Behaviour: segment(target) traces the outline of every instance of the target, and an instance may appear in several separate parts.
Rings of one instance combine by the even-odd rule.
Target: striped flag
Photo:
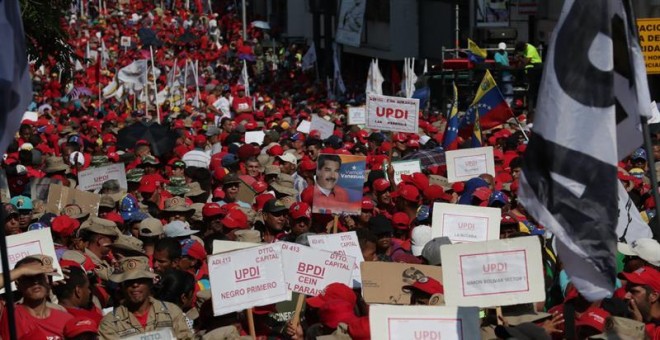
[[[0,40],[4,46],[0,50],[0,130],[0,154],[4,153],[7,147],[13,140],[15,133],[18,129],[23,115],[31,101],[32,95],[32,89],[27,59],[25,37],[20,12],[19,1],[0,0]]]
[[[480,119],[481,128],[486,129],[490,129],[505,122],[513,117],[513,113],[503,96],[490,72],[487,70],[480,84],[475,97],[468,109],[462,125],[464,127],[474,124],[477,114]]]
[[[443,146],[444,150],[453,150],[458,149],[459,119],[458,114],[458,90],[455,83],[453,83],[453,90],[452,105],[443,139]]]
[[[478,147],[482,147],[483,144],[482,139],[482,134],[480,122],[480,118],[476,114],[475,121],[473,128],[473,132],[471,140],[471,147],[474,148]]]
[[[638,114],[648,112],[648,87],[631,9],[620,1],[587,1],[567,0],[555,30],[553,40],[548,51],[534,124],[534,130],[525,154],[519,192],[520,201],[532,216],[556,235],[558,253],[572,282],[584,297],[592,301],[610,296],[614,288],[616,275],[617,209],[618,204],[617,161],[623,157],[617,150],[619,144],[636,137],[616,130],[627,122],[639,120]]]
[[[487,52],[478,46],[475,42],[470,39],[466,39],[468,40],[468,48],[467,50],[468,58],[471,62],[476,63],[483,63],[485,60],[487,56]]]

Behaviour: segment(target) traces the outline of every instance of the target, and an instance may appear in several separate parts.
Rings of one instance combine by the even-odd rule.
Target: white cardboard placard
[[[499,239],[501,212],[501,208],[482,207],[442,203],[436,202],[433,207],[432,226],[432,238],[446,236],[454,243],[472,243]]]
[[[214,254],[249,248],[255,247],[261,245],[261,243],[243,242],[235,241],[217,240],[213,240],[212,249]]]
[[[362,125],[366,124],[366,108],[364,107],[349,107],[348,110],[348,125]]]
[[[39,118],[39,113],[34,111],[26,111],[23,116],[22,119],[22,121],[26,120],[36,122]]]
[[[418,133],[419,113],[419,99],[398,97],[384,96],[371,93],[367,94],[366,117],[366,124],[367,128],[385,131],[403,132],[410,133]]]
[[[84,191],[91,191],[100,189],[105,181],[116,179],[119,183],[120,188],[127,189],[127,183],[125,169],[123,162],[110,165],[92,168],[79,172],[78,177],[78,189]]]
[[[304,120],[302,121],[301,121],[297,128],[297,131],[300,132],[307,134],[309,134],[309,133],[311,129],[311,122],[308,120]]]
[[[397,186],[402,180],[400,175],[409,175],[414,173],[421,172],[421,163],[419,159],[413,160],[399,161],[391,162],[394,169],[394,181]]]
[[[291,299],[291,293],[287,289],[284,279],[281,248],[281,244],[275,243],[252,248],[238,250],[230,252],[208,256],[209,276],[213,298],[213,308],[215,316],[243,310],[249,308],[271,304]]]
[[[245,143],[248,144],[252,143],[256,143],[260,145],[262,144],[265,136],[265,132],[262,130],[258,131],[247,131],[245,134]]]
[[[120,46],[126,48],[131,47],[131,37],[129,36],[121,36],[120,41]]]
[[[445,152],[448,178],[449,183],[465,181],[485,173],[495,176],[495,168],[494,164],[493,147],[487,147],[475,148],[447,151]]]
[[[465,306],[490,307],[539,302],[545,300],[545,289],[541,247],[537,237],[518,237],[518,238],[472,243],[454,244],[441,247],[441,254],[443,263],[456,264],[451,266],[443,266],[443,279],[445,295],[445,301],[448,306]]]
[[[361,288],[361,282],[360,263],[364,262],[364,260],[356,233],[353,231],[348,232],[331,234],[308,235],[308,239],[311,248],[335,252],[353,257],[355,261],[353,268],[352,279],[352,288]]]
[[[53,277],[53,281],[58,281],[63,279],[61,268],[56,255],[50,228],[45,228],[15,235],[7,236],[7,250],[10,270],[14,268],[17,262],[26,257],[32,255],[49,255],[53,260],[52,265],[60,275]],[[12,290],[16,290],[15,283],[12,283]],[[0,293],[4,293],[4,289],[0,289]],[[0,274],[3,269],[0,265]]]
[[[321,139],[325,139],[329,137],[333,134],[334,130],[335,124],[327,120],[316,115],[312,115],[312,118],[310,126],[310,132],[314,130],[319,131]]]
[[[353,266],[355,258],[340,253],[314,249],[309,247],[293,243],[282,242],[282,255],[285,280],[290,291],[312,296],[318,295],[330,284],[336,282],[350,286]]]
[[[445,340],[449,339],[460,340],[481,339],[480,329],[479,310],[475,307],[420,306],[382,305],[371,305],[369,310],[370,330],[372,339],[393,340],[415,340],[422,339]]]
[[[162,328],[153,331],[135,335],[123,339],[126,340],[145,340],[149,339],[168,340],[177,339],[174,335],[171,326],[166,328]]]

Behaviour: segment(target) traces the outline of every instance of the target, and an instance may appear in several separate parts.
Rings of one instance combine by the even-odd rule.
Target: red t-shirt
[[[75,317],[79,317],[77,316],[88,318],[93,320],[97,325],[101,323],[103,316],[102,312],[96,307],[95,306],[92,310],[88,310],[81,308],[74,308],[66,307],[67,312]]]
[[[232,107],[233,109],[237,114],[243,112],[251,112],[252,110],[252,102],[250,97],[246,96],[242,97],[235,97],[232,102]]]
[[[50,314],[47,318],[41,319],[33,317],[24,306],[16,303],[14,311],[16,330],[18,339],[36,339],[59,340],[64,339],[64,326],[73,316],[65,312],[55,309],[50,308]],[[8,318],[7,313],[3,313],[1,321],[0,334],[3,339],[10,339],[9,335]]]
[[[145,328],[148,320],[149,312],[152,309],[148,309],[146,312],[141,315],[137,313],[133,313],[133,314],[141,325],[143,329]]]

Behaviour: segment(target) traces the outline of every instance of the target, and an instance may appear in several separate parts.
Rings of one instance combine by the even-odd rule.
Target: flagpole
[[[153,48],[153,46],[150,46],[150,51],[152,66],[152,74],[154,86],[155,100],[156,111],[157,117],[157,123],[159,124],[161,123],[159,106],[158,99],[158,90],[156,78],[155,67]]]
[[[651,140],[647,117],[643,115],[640,115],[642,125],[644,141],[644,145],[646,150],[647,156],[647,163],[649,167],[649,171],[651,176],[651,180],[653,193],[653,197],[656,205],[655,211],[656,210],[655,216],[656,224],[654,229],[653,224],[648,224],[651,228],[654,239],[660,242],[660,213],[658,213],[658,202],[660,202],[658,190],[658,182],[657,184],[658,177],[656,171],[655,162]]]
[[[183,96],[182,100],[184,105],[186,104],[187,100],[186,101],[187,87],[187,83],[188,67],[188,63],[189,59],[186,59],[186,62],[184,68],[184,73]]]

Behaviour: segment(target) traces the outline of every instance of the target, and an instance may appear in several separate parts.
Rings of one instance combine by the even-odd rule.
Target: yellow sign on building
[[[647,19],[638,19],[637,24],[639,33],[641,48],[643,53],[647,71],[648,74],[660,74],[660,18],[651,18]]]

